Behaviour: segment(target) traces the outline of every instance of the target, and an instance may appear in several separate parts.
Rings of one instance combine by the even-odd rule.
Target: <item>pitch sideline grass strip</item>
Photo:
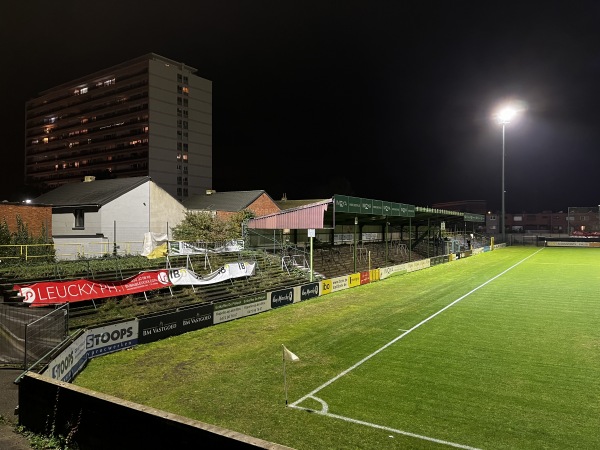
[[[479,450],[477,448],[417,434],[402,430],[399,430],[380,425],[354,419],[330,413],[328,410],[328,404],[314,395],[349,373],[406,336],[440,314],[487,285],[539,253],[543,248],[529,255],[486,281],[460,297],[456,299],[444,307],[407,330],[386,344],[376,350],[350,367],[304,396],[288,405],[289,407],[323,415],[334,418],[383,430],[449,446],[469,450]],[[322,405],[321,411],[303,407],[298,405],[308,399],[313,399]]]

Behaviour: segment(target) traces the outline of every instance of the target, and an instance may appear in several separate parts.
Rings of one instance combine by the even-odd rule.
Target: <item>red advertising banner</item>
[[[75,302],[128,295],[172,286],[169,276],[169,269],[152,271],[145,271],[127,279],[115,281],[95,281],[83,279],[61,282],[47,281],[24,286],[15,285],[14,289],[19,291],[19,295],[24,297],[24,303],[28,303],[32,306],[40,306]]]

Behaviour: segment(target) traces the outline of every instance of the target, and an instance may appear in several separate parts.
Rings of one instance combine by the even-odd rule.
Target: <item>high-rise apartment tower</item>
[[[176,198],[182,200],[193,194],[203,193],[212,188],[212,82],[195,75],[197,70],[184,64],[151,53],[47,90],[26,103],[25,152],[25,183],[38,189],[42,193],[66,183],[107,178],[147,176]]]

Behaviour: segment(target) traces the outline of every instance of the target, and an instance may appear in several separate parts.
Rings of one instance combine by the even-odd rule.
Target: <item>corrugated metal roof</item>
[[[135,177],[88,181],[89,182],[68,183],[50,191],[32,200],[32,203],[57,206],[66,206],[95,205],[102,206],[145,183],[151,181],[151,178],[147,176]]]
[[[268,196],[264,190],[254,190],[250,191],[214,192],[208,194],[195,194],[184,200],[182,203],[188,210],[207,211],[221,211],[236,212],[241,211],[248,207],[262,195],[265,194]]]
[[[333,203],[333,199],[326,199],[318,202],[292,209],[288,209],[281,212],[252,219],[248,223],[248,228],[261,229],[324,229],[324,214]]]

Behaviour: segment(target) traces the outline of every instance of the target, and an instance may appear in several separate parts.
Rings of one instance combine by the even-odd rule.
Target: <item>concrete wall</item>
[[[28,373],[19,381],[19,424],[36,433],[47,435],[52,426],[58,435],[66,436],[73,432],[73,440],[81,450],[88,449],[99,450],[123,448],[163,448],[168,449],[203,448],[254,449],[290,450],[290,448],[156,409],[123,400],[33,373]]]

